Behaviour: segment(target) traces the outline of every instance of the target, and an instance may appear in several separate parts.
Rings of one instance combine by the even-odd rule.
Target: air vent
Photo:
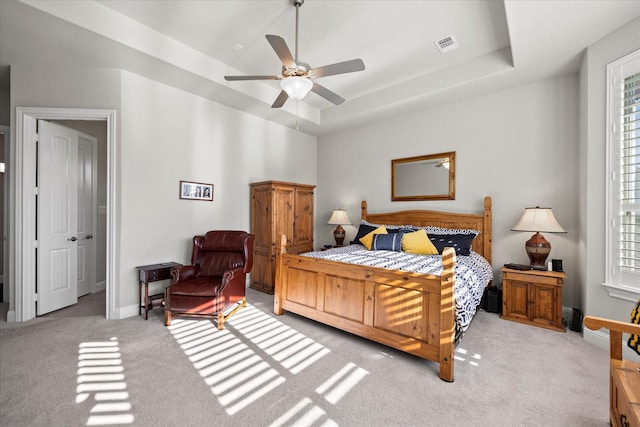
[[[459,45],[454,35],[450,35],[434,42],[437,47],[441,53],[444,53],[457,48],[459,47]]]

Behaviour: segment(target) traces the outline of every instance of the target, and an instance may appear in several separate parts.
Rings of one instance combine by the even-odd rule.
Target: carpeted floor
[[[608,352],[584,341],[579,333],[568,331],[564,334],[500,319],[497,315],[480,311],[456,350],[454,384],[439,380],[437,365],[294,315],[274,316],[271,296],[248,289],[249,306],[241,311],[219,332],[211,321],[178,317],[168,329],[163,325],[162,310],[151,311],[148,322],[139,317],[117,320],[104,320],[104,292],[82,298],[77,305],[24,323],[6,323],[6,304],[0,322],[0,425],[17,426],[137,425],[142,426],[206,425],[257,426],[604,426],[608,424]]]

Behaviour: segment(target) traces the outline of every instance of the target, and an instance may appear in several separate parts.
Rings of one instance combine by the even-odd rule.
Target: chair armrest
[[[631,323],[618,321],[596,317],[590,316],[585,316],[584,321],[584,325],[589,329],[593,330],[597,330],[601,328],[606,328],[612,331],[616,332],[640,335],[640,325]]]
[[[172,285],[180,281],[186,280],[198,277],[200,269],[199,265],[187,265],[180,267],[173,267],[170,272],[172,278],[171,285]]]
[[[605,328],[609,329],[610,359],[622,360],[622,333],[640,335],[640,325],[590,316],[585,316],[584,321],[584,326],[592,330],[597,330],[601,328]]]
[[[244,282],[246,276],[244,272],[244,267],[240,267],[232,269],[225,271],[222,278],[222,282],[218,290],[219,295],[223,294],[226,288],[234,282],[240,280]],[[241,284],[244,286],[244,283]]]

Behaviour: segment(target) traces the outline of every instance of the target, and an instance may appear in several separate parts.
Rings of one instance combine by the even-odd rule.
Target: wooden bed
[[[439,363],[439,375],[442,380],[452,382],[454,378],[454,354],[455,304],[453,296],[456,255],[452,248],[447,248],[443,253],[443,271],[441,276],[428,275],[349,264],[285,253],[286,239],[284,235],[276,259],[276,279],[274,297],[274,312],[280,316],[285,310],[423,358]],[[472,249],[491,263],[491,246],[492,226],[491,197],[484,197],[484,212],[476,214],[451,213],[425,210],[408,210],[395,212],[372,214],[368,212],[366,200],[361,203],[362,219],[376,224],[397,225],[434,226],[458,229],[474,229],[482,232],[473,240]]]

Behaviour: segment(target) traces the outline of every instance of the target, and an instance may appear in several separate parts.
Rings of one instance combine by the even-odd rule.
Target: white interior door
[[[78,292],[78,297],[94,292],[96,269],[95,261],[96,246],[94,238],[95,234],[95,209],[97,197],[96,188],[97,138],[80,132],[78,136],[78,221],[77,234],[78,270],[77,274]]]
[[[41,315],[77,303],[78,241],[77,231],[78,223],[78,135],[76,131],[38,119],[38,150],[37,185],[38,189],[37,216],[37,275],[36,282],[38,298],[36,315]]]

